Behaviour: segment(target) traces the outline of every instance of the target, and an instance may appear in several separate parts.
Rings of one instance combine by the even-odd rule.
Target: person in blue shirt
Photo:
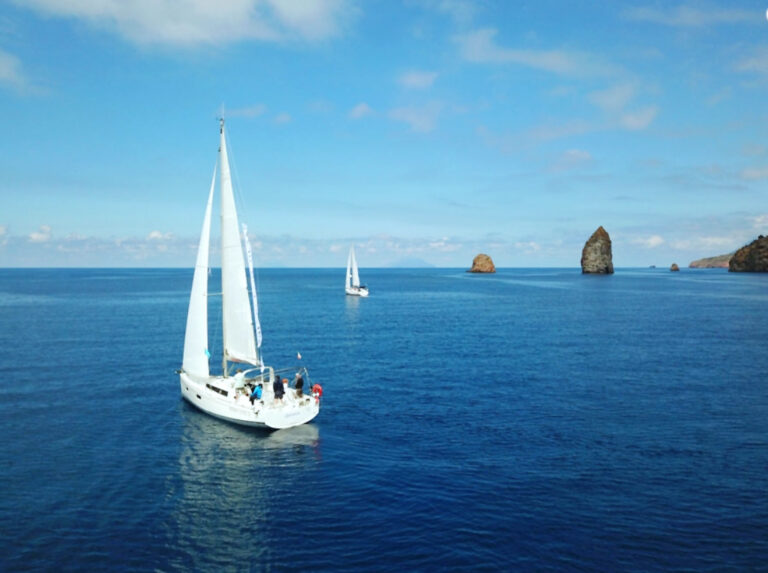
[[[260,400],[262,395],[262,384],[258,384],[254,389],[250,396],[250,400],[251,404],[253,404],[255,399],[256,400]]]

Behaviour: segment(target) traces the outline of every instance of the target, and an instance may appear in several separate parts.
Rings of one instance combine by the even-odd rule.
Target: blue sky
[[[216,116],[226,115],[234,173],[258,266],[343,267],[349,245],[355,243],[361,267],[420,265],[469,267],[474,254],[485,251],[501,267],[578,267],[583,243],[600,224],[611,234],[616,267],[685,265],[697,258],[727,253],[768,232],[768,4],[753,2],[646,2],[402,0],[220,0],[13,0],[0,3],[0,94],[5,134],[0,144],[0,266],[192,266],[218,142]]]

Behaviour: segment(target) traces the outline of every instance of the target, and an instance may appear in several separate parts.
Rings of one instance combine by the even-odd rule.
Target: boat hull
[[[246,426],[279,429],[302,425],[312,420],[319,413],[320,403],[319,397],[308,395],[298,396],[295,389],[288,387],[282,400],[276,402],[270,384],[265,384],[262,398],[251,405],[247,391],[235,389],[233,378],[212,377],[208,378],[196,378],[183,371],[180,375],[180,384],[182,397],[195,407],[212,416],[233,423]]]
[[[365,287],[346,287],[346,294],[352,296],[368,297],[369,295],[368,289]]]

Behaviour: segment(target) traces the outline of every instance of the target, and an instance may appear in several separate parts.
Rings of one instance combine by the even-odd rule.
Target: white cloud
[[[729,86],[719,90],[708,98],[707,97],[706,103],[710,106],[715,106],[722,102],[731,98],[733,94],[733,89]]]
[[[639,245],[645,248],[653,249],[665,244],[665,240],[661,236],[657,235],[651,235],[653,236],[637,238],[631,241],[631,243]]]
[[[462,248],[462,244],[452,242],[449,237],[442,237],[441,239],[429,242],[427,245],[428,249],[430,249],[445,253],[455,252]]]
[[[465,0],[437,0],[433,3],[435,9],[439,12],[450,16],[458,25],[465,25],[471,23],[478,5],[476,2]]]
[[[309,40],[319,40],[334,36],[339,32],[345,17],[349,16],[353,9],[346,0],[267,0],[264,4],[269,4],[277,17],[277,21],[285,27],[298,33],[301,38]],[[259,6],[258,2],[251,2],[253,10]]]
[[[438,102],[432,102],[428,104],[420,107],[409,107],[395,108],[389,112],[389,117],[397,121],[405,122],[410,125],[413,132],[426,133],[434,130],[438,119],[443,110],[443,105]]]
[[[47,225],[42,225],[38,231],[30,233],[28,236],[28,241],[35,243],[41,243],[48,242],[51,238],[51,227]]]
[[[571,149],[564,152],[555,163],[553,167],[554,171],[565,171],[578,168],[591,162],[592,160],[592,156],[588,151],[580,149]]]
[[[423,89],[431,87],[438,75],[436,72],[418,71],[411,71],[401,75],[398,81],[402,86],[413,89]]]
[[[539,126],[532,128],[525,134],[524,138],[529,141],[540,142],[554,140],[566,137],[581,135],[596,130],[594,126],[585,121],[577,119],[558,124],[548,124]]]
[[[683,239],[669,242],[671,247],[678,250],[705,250],[717,248],[725,250],[732,249],[738,240],[731,236],[705,236],[703,237],[694,237],[690,239]]]
[[[763,214],[752,218],[753,228],[759,230],[763,230],[768,229],[768,214]]]
[[[622,115],[620,121],[620,125],[625,128],[631,130],[641,130],[647,128],[655,118],[658,112],[658,108],[655,106],[650,106],[639,110]]]
[[[265,113],[267,108],[262,104],[255,104],[250,106],[226,110],[221,114],[225,117],[237,117],[252,118],[257,117]]]
[[[0,86],[4,85],[18,90],[22,90],[28,87],[28,82],[22,71],[20,61],[14,56],[0,49]]]
[[[624,109],[629,102],[634,98],[636,91],[635,87],[630,84],[620,84],[604,90],[593,92],[588,96],[589,101],[606,111],[614,111]]]
[[[290,114],[286,113],[281,113],[274,117],[274,122],[278,124],[283,124],[288,123],[292,121],[292,118]]]
[[[768,151],[768,147],[762,144],[754,143],[747,143],[742,146],[742,152],[744,156],[751,157],[757,157],[765,155]]]
[[[726,9],[704,8],[682,5],[665,10],[647,7],[638,7],[625,11],[625,17],[631,20],[659,24],[674,27],[685,27],[689,28],[704,27],[722,24],[757,23],[763,19],[763,12],[732,9]]]
[[[480,29],[454,38],[459,45],[462,57],[467,61],[478,63],[517,64],[565,76],[578,77],[609,75],[617,72],[614,67],[589,54],[578,52],[572,52],[561,50],[526,50],[505,48],[495,44],[496,29]]]
[[[750,56],[742,58],[736,65],[735,67],[737,71],[747,73],[754,73],[762,75],[768,75],[768,48],[766,45],[755,50],[754,54]]]
[[[279,41],[299,40],[304,41],[318,41],[338,35],[356,11],[349,0],[228,0],[224,2],[212,2],[206,0],[71,0],[64,2],[58,0],[15,0],[21,7],[30,8],[46,15],[79,19],[99,28],[114,31],[128,40],[137,44],[185,46],[204,44],[226,44],[244,40]]]
[[[350,118],[355,119],[360,119],[367,116],[372,114],[373,110],[366,103],[362,102],[353,107],[348,114]]]
[[[749,180],[757,180],[768,179],[768,167],[764,167],[762,168],[750,168],[744,169],[741,173],[742,179]]]
[[[167,233],[163,233],[157,230],[153,230],[147,235],[147,240],[152,241],[157,241],[168,240],[173,238],[173,234],[169,232]]]
[[[530,254],[539,252],[541,249],[541,245],[536,242],[532,241],[528,241],[524,242],[518,242],[514,243],[514,248]]]

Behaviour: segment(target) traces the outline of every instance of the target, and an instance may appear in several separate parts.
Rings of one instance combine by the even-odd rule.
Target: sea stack
[[[761,235],[755,241],[737,250],[731,258],[729,264],[729,272],[768,272],[768,237]]]
[[[493,262],[490,256],[483,254],[479,254],[473,258],[472,268],[466,272],[476,273],[495,273],[496,270]]]
[[[587,274],[613,274],[612,253],[611,240],[608,234],[601,225],[586,242],[582,252],[581,263],[582,273]]]
[[[670,266],[670,271],[680,271],[680,269],[677,263],[672,263],[671,268]]]

